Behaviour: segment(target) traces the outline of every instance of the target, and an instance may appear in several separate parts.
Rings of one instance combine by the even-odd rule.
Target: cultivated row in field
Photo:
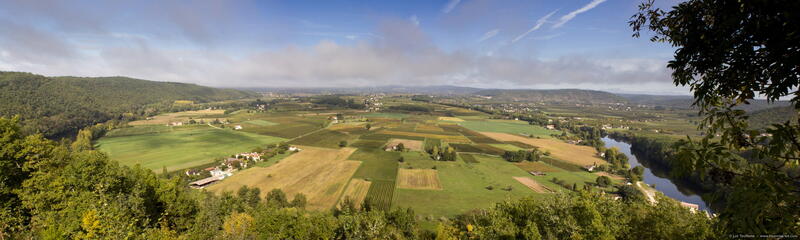
[[[437,170],[431,169],[399,169],[398,173],[397,186],[398,188],[415,189],[440,190],[442,189],[437,172]]]
[[[346,199],[352,200],[356,207],[360,207],[367,196],[369,190],[372,183],[363,179],[353,178],[348,184],[342,196],[339,201],[340,203]]]

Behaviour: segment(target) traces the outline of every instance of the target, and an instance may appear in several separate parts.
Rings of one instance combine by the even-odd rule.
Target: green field
[[[115,137],[105,137],[98,140],[96,144],[97,148],[109,155],[111,159],[116,160],[125,165],[132,165],[139,164],[147,169],[158,170],[164,167],[171,171],[200,165],[212,162],[216,158],[226,157],[233,154],[250,150],[255,147],[286,140],[281,138],[228,130],[214,129],[207,126],[200,126],[190,130],[176,131]],[[119,129],[129,132],[138,127]],[[116,129],[108,134],[114,136]]]
[[[312,133],[293,140],[288,143],[293,144],[312,146],[331,148],[338,148],[340,141],[346,141],[350,140],[351,136],[337,131],[323,130]]]
[[[411,207],[418,215],[435,217],[444,216],[451,217],[473,209],[490,207],[499,202],[510,199],[516,199],[527,196],[545,197],[545,194],[537,194],[512,178],[514,176],[531,176],[529,174],[512,164],[500,158],[482,155],[471,155],[477,159],[480,163],[448,162],[439,162],[421,158],[406,157],[406,162],[400,165],[404,168],[430,168],[436,166],[443,189],[439,190],[427,190],[395,189],[393,207]],[[510,186],[512,191],[501,190]],[[492,186],[494,190],[488,190],[486,186]]]
[[[265,168],[271,166],[279,162],[283,159],[293,154],[295,152],[286,151],[285,153],[276,155],[271,158],[262,161],[255,164],[257,165],[254,166],[263,167]]]
[[[500,143],[499,141],[495,140],[477,132],[473,130],[468,129],[459,125],[453,125],[441,125],[441,128],[448,131],[459,133],[466,137],[471,141],[475,143],[481,143],[485,144]]]
[[[524,149],[519,147],[511,144],[488,144],[491,146],[502,149],[506,151],[513,151],[526,150]]]
[[[266,120],[262,120],[258,119],[260,120],[252,120],[243,122],[243,123],[252,124],[260,126],[267,126],[278,125],[278,123],[271,122]]]
[[[397,174],[397,170],[398,160],[400,156],[400,152],[388,152],[381,150],[367,150],[359,149],[348,158],[352,160],[362,161],[362,163],[354,175],[353,178],[360,178],[368,180],[376,180],[395,181]]]
[[[513,121],[491,120],[484,121],[469,121],[461,122],[458,124],[468,129],[480,132],[497,132],[515,134],[521,134],[532,135],[550,139],[550,134],[561,134],[561,131],[548,130],[540,126],[535,125],[531,125],[523,121]]]
[[[366,140],[360,139],[355,142],[349,145],[350,147],[367,149],[371,150],[375,150],[379,149],[386,144],[386,141],[372,140]]]
[[[404,118],[408,116],[408,114],[398,113],[370,113],[366,114],[361,115],[368,118],[383,118],[400,119]]]
[[[146,134],[154,133],[158,133],[169,132],[173,130],[173,128],[169,126],[161,125],[144,125],[140,126],[123,128],[116,129],[107,133],[106,136],[111,137],[126,136]]]
[[[388,210],[391,206],[393,196],[395,189],[395,183],[397,176],[398,160],[401,155],[401,152],[386,152],[382,150],[369,150],[359,149],[350,156],[349,160],[357,160],[362,162],[358,169],[353,176],[353,178],[360,178],[372,182],[368,191],[366,198],[378,208]]]
[[[285,116],[259,115],[250,114],[230,117],[235,121],[243,121],[241,124],[243,127],[242,131],[265,135],[275,136],[285,138],[294,138],[302,135],[325,127],[327,121],[326,121],[324,117],[317,116],[309,117]],[[264,124],[264,122],[277,123],[271,125],[262,125],[251,123],[253,121]]]
[[[459,153],[458,156],[466,163],[479,163],[479,162],[476,157],[471,154]]]
[[[458,144],[452,143],[448,144],[457,150],[455,151],[461,152],[480,153],[494,155],[500,155],[505,154],[506,150],[499,148],[486,144],[476,144],[478,145],[470,144]]]
[[[576,184],[579,189],[582,189],[586,183],[594,183],[598,175],[584,171],[565,171],[547,172],[545,176],[530,176],[535,180],[541,184],[553,190],[560,190],[569,191],[561,186],[557,184],[552,182],[553,177],[566,181],[569,185]],[[557,170],[561,168],[542,162],[546,165]]]
[[[370,187],[367,193],[366,199],[376,207],[383,210],[389,210],[391,206],[395,189],[395,181],[389,181],[377,180],[371,182]]]

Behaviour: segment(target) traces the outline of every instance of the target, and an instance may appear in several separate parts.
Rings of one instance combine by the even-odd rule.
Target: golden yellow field
[[[516,141],[539,147],[541,150],[551,152],[552,156],[561,160],[582,166],[596,164],[606,164],[605,160],[596,157],[596,151],[594,148],[587,146],[582,146],[571,144],[555,139],[542,139],[530,138],[506,133],[482,132],[482,134],[499,141]]]
[[[267,168],[255,167],[238,172],[222,181],[207,188],[209,190],[216,193],[238,190],[242,186],[257,187],[261,189],[262,198],[273,189],[282,189],[290,200],[296,193],[303,193],[307,198],[308,202],[307,209],[326,210],[334,206],[343,192],[346,184],[360,165],[360,161],[345,160],[357,149],[353,148],[332,149],[298,146],[303,150],[290,156]]]
[[[385,130],[380,132],[381,133],[390,135],[405,136],[420,137],[440,139],[446,141],[453,143],[471,143],[471,141],[465,137],[461,135],[444,135],[424,133],[410,132],[397,131],[389,130]]]
[[[207,115],[225,114],[224,113],[225,110],[206,110],[188,111],[172,113],[163,114],[152,117],[147,120],[139,120],[128,123],[128,124],[133,126],[138,125],[159,125],[168,124],[172,122],[187,122],[190,117],[198,121],[202,119],[196,117]],[[207,121],[206,122],[215,120],[212,118],[207,118],[202,120]],[[219,118],[220,121],[226,120],[223,118]]]
[[[398,169],[397,182],[397,188],[415,189],[436,190],[441,190],[442,188],[437,174],[437,170],[431,169]]]
[[[439,117],[438,119],[442,121],[448,121],[461,122],[465,121],[463,119],[454,117]]]
[[[354,178],[350,180],[350,181],[341,198],[340,197],[340,202],[348,198],[355,203],[355,206],[360,207],[362,203],[366,197],[371,184],[371,182],[361,179]]]
[[[522,184],[526,186],[532,190],[538,193],[550,193],[553,191],[542,185],[540,184],[534,180],[528,177],[512,177],[516,180]]]
[[[328,127],[329,130],[343,130],[358,129],[365,128],[366,122],[354,122],[352,123],[345,123],[335,124]]]
[[[398,144],[401,143],[403,144],[405,148],[411,151],[422,151],[422,145],[423,145],[422,141],[415,140],[401,139],[392,139],[388,142],[387,146],[393,146]]]
[[[416,130],[419,131],[426,131],[439,132],[443,132],[443,129],[433,124],[419,124],[416,126]]]

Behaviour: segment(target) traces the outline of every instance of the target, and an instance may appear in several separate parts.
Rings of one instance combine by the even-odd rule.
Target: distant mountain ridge
[[[564,103],[601,104],[628,103],[627,99],[615,94],[607,92],[592,90],[570,89],[538,90],[528,89],[487,89],[473,93],[477,95],[490,96],[493,100],[510,101],[542,102],[551,103]]]
[[[21,115],[25,126],[36,132],[40,132],[49,137],[60,136],[92,124],[119,117],[125,113],[135,113],[142,114],[156,109],[168,107],[177,100],[186,100],[198,102],[206,102],[259,96],[255,93],[228,89],[218,89],[191,84],[168,82],[159,82],[123,77],[48,77],[29,73],[15,72],[0,72],[0,116],[10,117],[16,115]]]
[[[313,87],[309,88],[295,87],[260,88],[242,88],[243,90],[247,90],[261,92],[269,92],[285,94],[307,93],[316,94],[374,94],[378,93],[397,94],[420,94],[443,95],[456,95],[471,94],[483,89],[477,88],[443,85],[431,86],[410,86],[389,85],[385,86],[359,87],[344,87],[340,88],[324,87]]]
[[[684,109],[688,109],[693,108],[694,98],[691,96],[661,95],[624,94],[618,94],[627,99],[632,104],[640,104],[654,106],[659,106]],[[781,101],[771,102],[761,99],[753,99],[748,101],[750,104],[743,104],[736,107],[736,109],[740,109],[749,112],[759,111],[761,110],[779,107],[785,107],[791,104],[787,101]]]

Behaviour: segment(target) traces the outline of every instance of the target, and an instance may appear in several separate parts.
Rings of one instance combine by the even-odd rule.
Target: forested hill
[[[769,108],[752,112],[748,116],[748,121],[749,127],[757,129],[762,129],[768,127],[773,124],[781,124],[787,121],[797,121],[798,117],[798,113],[793,106],[784,106],[780,107]]]
[[[664,95],[651,95],[629,94],[618,94],[627,99],[630,103],[674,108],[687,109],[693,108],[692,103],[693,105],[694,100],[692,96]],[[791,104],[787,101],[778,101],[772,102],[762,99],[750,99],[747,104],[743,104],[735,107],[738,109],[750,112],[779,107],[785,107]]]
[[[503,101],[519,101],[536,102],[569,103],[567,104],[577,103],[588,104],[593,103],[597,104],[606,103],[624,103],[628,101],[624,98],[611,93],[599,91],[572,89],[544,90],[516,90],[494,89],[477,91],[475,94],[485,96],[491,96],[493,99]]]
[[[49,137],[57,137],[74,132],[78,129],[92,124],[126,116],[141,116],[168,109],[178,100],[187,100],[197,102],[204,102],[251,97],[257,96],[253,93],[237,90],[219,89],[183,83],[158,82],[122,77],[102,77],[94,78],[72,77],[48,77],[29,73],[11,72],[0,72],[0,116],[8,116],[21,115],[25,128],[33,132],[40,132]]]

